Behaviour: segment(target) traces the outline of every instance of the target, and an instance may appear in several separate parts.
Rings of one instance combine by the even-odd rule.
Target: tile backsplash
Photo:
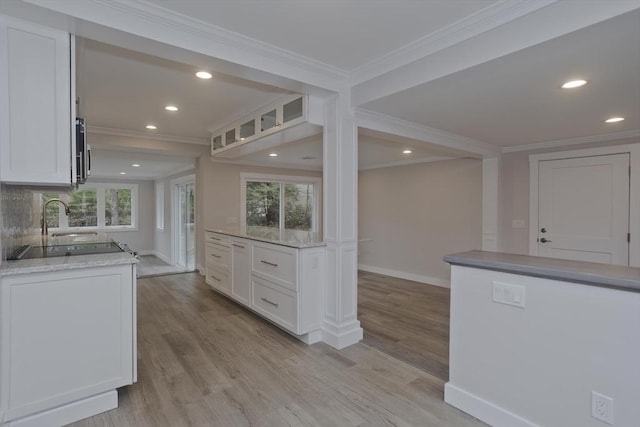
[[[6,260],[8,255],[16,248],[25,244],[28,238],[38,232],[39,222],[39,201],[40,193],[18,186],[13,186],[2,184],[0,186],[0,200],[1,226],[0,233],[2,244],[2,261]]]

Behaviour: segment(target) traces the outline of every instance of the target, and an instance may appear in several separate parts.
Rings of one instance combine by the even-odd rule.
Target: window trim
[[[63,209],[58,208],[58,219],[59,227],[50,227],[49,230],[64,231],[75,231],[92,230],[108,232],[133,231],[138,231],[138,184],[113,182],[111,183],[91,183],[78,186],[77,190],[96,190],[96,194],[97,226],[69,227],[68,222],[68,218]],[[105,197],[105,190],[109,188],[126,189],[131,190],[131,225],[109,226],[105,225],[105,210],[106,206]],[[66,202],[69,200],[69,193],[59,194],[59,198]]]
[[[320,210],[320,196],[322,193],[322,177],[283,175],[262,174],[247,172],[240,172],[240,192],[241,196],[240,205],[240,229],[241,233],[247,233],[246,218],[246,182],[277,182],[283,184],[313,184],[314,188],[312,218],[312,232],[318,232],[319,228]],[[281,214],[279,220],[279,228],[281,235],[284,230],[284,215]],[[281,204],[281,213],[284,208],[283,197],[284,188],[281,186],[280,192]]]
[[[155,189],[156,225],[156,230],[164,231],[164,226],[165,194],[165,183],[156,181],[155,184]]]

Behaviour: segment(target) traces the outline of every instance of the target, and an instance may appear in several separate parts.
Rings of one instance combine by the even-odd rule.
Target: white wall
[[[614,426],[638,426],[640,421],[640,314],[640,293],[464,267],[454,266],[452,272],[450,346],[450,377],[445,389],[445,401],[497,427],[571,426],[598,427],[606,424],[591,417],[591,391],[614,398]],[[492,302],[494,281],[524,286],[525,309]]]
[[[247,172],[265,174],[322,177],[322,172],[316,171],[249,166],[245,166],[212,162],[208,156],[202,156],[198,160],[196,192],[197,202],[197,238],[198,266],[203,266],[204,254],[204,246],[203,237],[205,229],[239,228],[241,209],[240,192],[241,188],[240,173]],[[320,216],[319,223],[323,222]]]
[[[639,138],[576,145],[572,146],[564,146],[548,149],[516,152],[503,154],[501,158],[500,174],[499,215],[499,251],[504,252],[523,254],[528,254],[529,246],[529,162],[529,155],[551,152],[566,151],[578,149],[620,145],[640,142]],[[525,228],[513,228],[512,220],[525,220]]]
[[[363,171],[359,173],[359,239],[373,239],[359,243],[359,264],[362,269],[448,287],[449,277],[448,265],[442,261],[444,255],[462,251],[481,248],[482,230],[482,164],[481,160],[461,159]]]

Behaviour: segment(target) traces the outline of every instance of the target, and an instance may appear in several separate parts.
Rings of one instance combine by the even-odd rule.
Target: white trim
[[[325,321],[323,322],[322,333],[322,341],[334,348],[339,350],[357,343],[363,339],[364,330],[360,326],[360,322],[356,320],[351,322],[342,324],[338,326],[332,322],[327,321],[325,316]]]
[[[499,206],[500,184],[500,158],[488,158],[482,160],[482,249],[486,251],[499,251],[499,223],[500,211]]]
[[[165,225],[164,226],[165,220],[164,216],[165,208],[165,182],[161,181],[156,181],[154,186],[155,218],[155,230],[164,231]]]
[[[355,85],[379,76],[388,72],[472,38],[480,34],[505,24],[553,3],[558,0],[538,0],[534,2],[527,0],[503,0],[484,8],[453,23],[435,31],[408,44],[358,67],[353,70],[350,75],[351,84]]]
[[[276,182],[283,183],[305,183],[314,185],[312,219],[312,231],[317,232],[319,228],[320,213],[319,206],[320,194],[322,194],[322,179],[317,177],[286,175],[279,175],[263,174],[247,172],[240,172],[240,224],[241,232],[246,234],[246,181]],[[281,210],[280,215],[280,231],[284,230],[284,216],[282,211],[284,204],[280,203]],[[280,188],[280,199],[282,202],[284,188]]]
[[[416,282],[445,288],[450,288],[450,282],[449,280],[411,273],[390,269],[360,264],[358,264],[358,269],[364,271],[388,276]]]
[[[529,255],[537,255],[538,217],[538,197],[539,161],[556,160],[580,157],[587,157],[629,153],[630,159],[630,184],[629,229],[631,240],[629,247],[629,266],[640,267],[640,143],[621,145],[557,152],[529,155],[529,186],[530,190],[529,205]]]
[[[357,126],[377,131],[391,134],[413,139],[417,141],[422,141],[441,146],[462,150],[469,153],[482,155],[483,156],[494,157],[500,154],[500,148],[497,146],[448,132],[400,119],[384,114],[354,107],[353,111]]]
[[[465,412],[494,427],[539,427],[539,426],[501,407],[483,399],[473,394],[454,385],[450,381],[445,383],[444,394],[444,401],[449,404]]]
[[[115,136],[140,139],[164,141],[182,143],[193,144],[207,146],[209,145],[209,139],[203,139],[154,133],[104,127],[96,126],[88,126],[87,130],[89,134],[93,134]]]
[[[519,145],[503,147],[501,151],[505,153],[528,151],[568,146],[591,143],[634,138],[640,137],[640,130],[629,130],[631,131],[626,131],[581,137],[550,141],[546,141],[534,143]]]
[[[381,163],[359,168],[359,171],[371,170],[384,168],[405,166],[419,164],[436,162],[457,159],[457,157],[433,156],[424,158],[409,160],[403,160],[385,163]]]

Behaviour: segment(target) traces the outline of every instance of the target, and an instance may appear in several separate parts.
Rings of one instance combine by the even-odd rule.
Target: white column
[[[489,251],[498,251],[499,203],[499,167],[500,165],[499,158],[483,158],[482,173],[483,178],[482,189],[482,250]]]
[[[358,176],[357,155],[357,127],[348,102],[348,95],[335,95],[327,99],[325,106],[325,121],[323,143],[324,240],[327,244],[327,263],[323,331],[323,341],[338,349],[354,344],[362,339],[363,331],[357,318],[357,180]]]

